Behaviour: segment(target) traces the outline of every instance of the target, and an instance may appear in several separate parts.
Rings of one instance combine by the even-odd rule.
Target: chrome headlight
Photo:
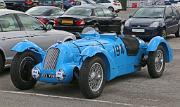
[[[149,27],[156,27],[160,26],[160,23],[158,22],[153,22],[152,25],[151,23]]]

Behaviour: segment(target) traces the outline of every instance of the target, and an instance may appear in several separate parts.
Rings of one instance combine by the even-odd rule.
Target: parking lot
[[[6,70],[6,72],[0,74],[0,97],[1,95],[0,103],[2,107],[52,107],[50,106],[57,107],[98,107],[116,107],[114,106],[121,107],[170,107],[168,106],[177,107],[180,105],[180,71],[179,63],[180,61],[180,47],[179,42],[180,44],[180,38],[169,37],[168,40],[173,48],[174,50],[174,59],[172,63],[166,65],[166,69],[164,74],[161,78],[157,79],[151,79],[148,74],[146,67],[140,71],[136,73],[117,78],[107,83],[102,95],[98,98],[92,100],[84,99],[80,92],[78,85],[49,85],[42,83],[38,83],[35,88],[27,91],[22,91],[15,88],[12,84],[10,80],[9,70]]]
[[[48,2],[51,4],[45,5],[32,5],[37,2],[42,0],[34,0],[34,3],[30,0],[27,4],[27,7],[32,6],[29,12],[24,13],[22,12],[1,9],[0,19],[1,35],[3,35],[0,42],[0,71],[3,70],[4,64],[9,65],[13,57],[14,59],[12,64],[13,71],[10,78],[10,69],[6,68],[4,72],[0,72],[0,107],[179,107],[180,103],[180,65],[179,67],[180,59],[180,8],[165,6],[155,7],[153,6],[142,11],[143,14],[136,16],[134,12],[142,8],[128,8],[125,12],[119,9],[120,3],[114,0],[110,0],[115,7],[119,6],[118,8],[107,7],[106,5],[96,5],[89,3],[78,6],[71,5],[70,7],[66,7],[63,3],[58,7],[59,4],[54,5],[55,2]],[[82,30],[87,27],[94,28],[97,32],[106,33],[114,32],[118,34],[122,33],[126,35],[135,35],[140,37],[144,36],[148,41],[150,36],[161,35],[166,38],[173,50],[173,62],[165,64],[165,70],[161,67],[164,60],[163,52],[168,50],[164,48],[164,45],[157,48],[153,45],[157,55],[149,53],[143,42],[136,43],[137,39],[133,41],[125,41],[125,38],[120,38],[116,37],[117,41],[108,40],[99,37],[89,36],[87,40],[82,37],[78,37]],[[147,68],[145,67],[139,71],[128,75],[129,68],[133,67],[133,71],[140,66],[144,64],[145,61],[149,61],[148,66],[152,68],[149,72],[153,73],[153,68],[156,70],[156,76],[164,70],[163,77],[155,79],[150,78]],[[101,89],[106,73],[108,78],[114,74],[118,76],[118,71],[122,72],[126,71],[127,75],[121,76],[107,82],[101,95],[97,97],[91,95],[101,93]],[[111,55],[117,56],[109,63],[101,56],[101,48],[83,48],[86,47],[102,47]],[[74,80],[74,77],[80,80],[80,87],[76,84],[56,84],[56,85],[39,82],[42,79],[49,83],[58,83],[53,81],[53,77],[56,81],[66,83],[65,80]],[[22,11],[24,11],[28,9],[13,5],[11,9],[16,9]],[[95,57],[90,56],[91,52],[93,53],[94,50],[99,52],[93,56]],[[158,43],[161,38],[155,38],[153,43]],[[18,52],[14,58],[11,49]],[[48,54],[52,47],[56,47],[48,57]],[[38,80],[37,84],[32,89],[34,83],[34,79]],[[44,52],[34,44],[36,44],[44,50],[48,49],[48,51]],[[48,46],[53,44],[58,41],[58,44],[48,48]],[[115,66],[110,70],[111,64],[115,62]],[[44,58],[45,54],[45,60],[39,62],[40,58]],[[160,72],[157,67],[158,63],[160,63]],[[139,61],[135,63],[134,55]],[[145,56],[147,52],[149,56],[147,60]],[[88,57],[83,61],[83,55]],[[120,63],[125,63],[124,64],[122,68],[121,67]],[[19,41],[24,41],[15,46]],[[64,10],[60,8],[63,4]],[[61,59],[58,55],[64,56]],[[97,84],[101,87],[98,90]],[[5,4],[11,4],[13,3],[7,2]],[[29,90],[19,90],[21,89],[31,89]],[[75,40],[71,43],[66,41],[70,41]],[[68,45],[61,42],[67,42]],[[86,55],[86,49],[89,50]],[[95,70],[91,69],[96,66]],[[113,73],[109,74],[108,70]],[[102,82],[98,83],[101,78]],[[109,41],[106,43],[101,41]],[[107,48],[104,44],[108,44]],[[135,46],[130,48],[127,46]],[[78,70],[77,66],[81,66]],[[83,71],[79,73],[79,69]],[[85,99],[87,98],[95,98],[93,99]],[[124,48],[127,51],[124,53]],[[136,54],[139,50],[139,55]],[[96,89],[97,86],[97,91],[92,91]],[[87,97],[87,94],[92,97]],[[96,65],[100,66],[98,69]],[[93,81],[97,83],[92,84]],[[38,62],[39,64],[34,67]],[[168,20],[168,25],[166,22]],[[132,34],[127,34],[131,32]]]

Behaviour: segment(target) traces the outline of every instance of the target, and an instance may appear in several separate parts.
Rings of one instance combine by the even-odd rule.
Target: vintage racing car
[[[37,81],[48,83],[56,84],[58,83],[67,84],[73,81],[77,80],[79,84],[80,89],[83,95],[87,98],[95,98],[101,95],[105,85],[106,81],[109,81],[119,76],[131,73],[138,71],[143,67],[147,65],[148,70],[150,77],[155,78],[161,77],[165,68],[165,63],[171,62],[173,58],[172,51],[169,45],[163,37],[157,36],[151,39],[150,43],[146,43],[142,40],[135,37],[128,37],[118,36],[112,33],[106,34],[100,34],[95,31],[90,31],[81,35],[81,39],[64,42],[58,42],[47,49],[46,51],[42,49],[35,44],[29,41],[23,41],[15,45],[11,50],[17,52],[14,58],[12,63],[10,72],[12,81],[15,87],[19,89],[24,90],[30,89],[34,87]]]

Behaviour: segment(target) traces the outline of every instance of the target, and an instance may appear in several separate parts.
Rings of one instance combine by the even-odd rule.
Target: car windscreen
[[[34,7],[26,11],[27,14],[35,16],[49,16],[50,13],[49,13],[51,9],[50,8],[42,7]]]
[[[134,15],[133,17],[138,18],[160,18],[164,17],[164,9],[166,9],[162,7],[162,8],[159,7],[155,8],[151,8],[147,7],[149,8],[141,8],[138,10],[137,11]]]
[[[92,10],[87,8],[79,7],[73,7],[69,9],[63,14],[68,15],[73,15],[86,16],[90,16],[92,12]]]

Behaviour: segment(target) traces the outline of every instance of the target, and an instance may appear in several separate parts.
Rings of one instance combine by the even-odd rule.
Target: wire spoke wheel
[[[164,61],[163,52],[162,50],[157,50],[157,52],[155,60],[155,68],[157,72],[161,72],[161,71],[163,67],[164,62],[163,64]]]
[[[101,57],[97,56],[93,56],[95,57],[87,58],[83,63],[80,71],[79,78],[79,84],[81,92],[84,96],[84,97],[89,98],[96,98],[101,95],[102,92],[104,88],[106,80],[106,65],[104,61]]]
[[[103,70],[102,66],[98,63],[94,63],[91,67],[90,69],[89,78],[89,85],[92,91],[97,92],[95,91],[99,90],[100,86],[101,87],[103,79]]]
[[[158,46],[157,50],[153,52],[150,52],[148,56],[148,58],[147,65],[149,74],[151,78],[157,78],[161,77],[164,71],[165,67],[165,52],[164,47],[160,45],[161,46]]]

